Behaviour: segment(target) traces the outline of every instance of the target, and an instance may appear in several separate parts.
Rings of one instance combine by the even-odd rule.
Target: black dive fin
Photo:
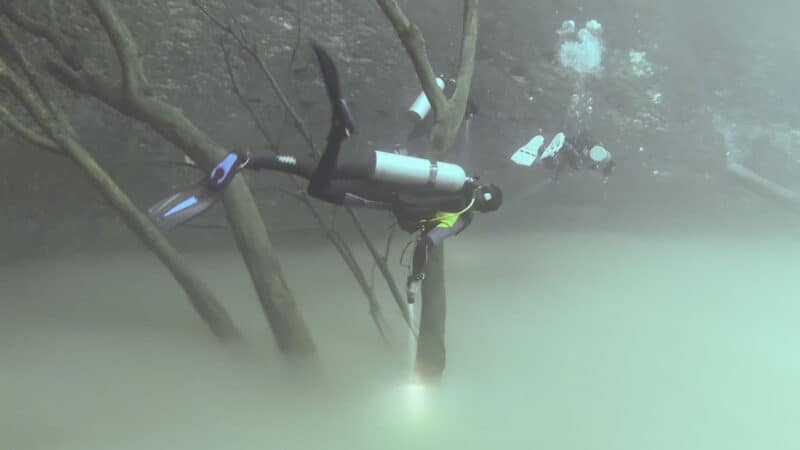
[[[353,117],[349,107],[341,92],[340,80],[336,66],[333,60],[327,52],[318,43],[312,43],[312,47],[317,57],[329,100],[331,104],[334,123],[334,127],[343,127],[347,135],[356,134],[356,130]]]

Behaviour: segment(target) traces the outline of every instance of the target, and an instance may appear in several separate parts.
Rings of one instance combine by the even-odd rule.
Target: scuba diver
[[[563,147],[547,157],[542,157],[544,149],[540,155],[543,166],[548,169],[553,171],[553,182],[557,182],[560,175],[568,169],[575,171],[588,169],[601,171],[604,183],[608,181],[616,166],[610,152],[590,138],[588,133],[582,131],[576,136],[563,139]]]
[[[556,134],[548,146],[543,146],[545,140],[541,134],[536,136],[529,142],[514,153],[511,158],[514,163],[524,166],[532,166],[537,160],[546,169],[553,173],[552,183],[557,182],[559,177],[567,170],[599,170],[605,183],[613,173],[616,165],[610,152],[599,143],[591,138],[587,132],[581,131],[577,136],[565,137],[564,133]]]
[[[271,170],[298,176],[309,181],[307,191],[314,198],[337,205],[391,211],[404,231],[411,233],[419,232],[413,256],[411,272],[407,281],[407,301],[413,304],[424,277],[425,267],[431,250],[446,239],[462,232],[471,222],[474,211],[485,212],[496,211],[502,204],[503,193],[498,186],[481,184],[477,177],[469,177],[459,165],[378,151],[374,151],[365,162],[339,163],[341,143],[356,131],[353,118],[348,105],[340,90],[338,72],[330,56],[319,45],[311,44],[318,60],[332,109],[332,121],[323,155],[318,162],[285,155],[253,155],[249,153],[231,152],[211,170],[207,177],[188,189],[177,193],[159,202],[149,209],[148,214],[163,229],[171,229],[197,216],[212,206],[237,173],[243,170]]]

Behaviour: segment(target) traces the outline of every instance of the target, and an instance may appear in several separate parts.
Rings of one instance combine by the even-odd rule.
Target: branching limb
[[[49,23],[43,23],[29,17],[13,6],[11,1],[0,2],[0,13],[16,26],[32,35],[46,40],[56,51],[65,62],[74,70],[79,70],[82,66],[82,56],[75,46],[61,33],[56,21],[54,6],[54,0],[50,0]]]
[[[464,0],[464,17],[460,64],[453,96],[449,101],[438,89],[428,57],[421,31],[409,21],[395,0],[377,0],[379,5],[394,27],[415,68],[419,78],[436,114],[436,124],[432,132],[429,156],[434,159],[443,159],[454,143],[464,117],[474,66],[474,62],[478,31],[478,0]]]
[[[55,28],[46,24],[33,19],[24,14],[12,5],[13,1],[0,2],[0,12],[16,25],[30,33],[36,36],[44,38],[60,52],[64,43]]]
[[[5,126],[30,143],[46,151],[58,156],[65,157],[67,156],[53,140],[41,133],[27,127],[14,117],[14,115],[4,106],[0,105],[0,122]]]
[[[350,208],[346,208],[347,213],[351,218],[357,231],[361,237],[374,261],[385,280],[395,302],[398,307],[403,318],[407,325],[413,330],[413,326],[406,305],[404,297],[397,285],[392,274],[388,264],[388,260],[384,259],[370,238],[356,212]]]
[[[392,24],[413,64],[423,88],[438,118],[442,118],[448,106],[445,96],[436,84],[436,76],[429,60],[423,36],[419,28],[411,23],[395,0],[377,0],[378,4]]]
[[[263,57],[262,57],[257,44],[252,42],[248,39],[245,31],[238,23],[236,28],[232,25],[227,25],[220,19],[215,16],[204,6],[200,0],[193,0],[194,4],[202,11],[204,15],[218,27],[222,31],[231,36],[241,49],[249,55],[258,65],[259,69],[268,81],[276,94],[287,111],[290,115],[296,127],[311,149],[315,148],[310,132],[306,129],[305,124],[289,101]]]
[[[108,36],[113,46],[122,69],[123,91],[130,101],[142,94],[142,89],[148,87],[137,45],[129,30],[108,0],[86,0],[97,17]]]
[[[458,117],[460,122],[465,113],[474,71],[478,32],[478,0],[464,0],[464,11],[463,34],[459,67],[456,82],[456,87],[451,99],[454,114]]]
[[[220,46],[223,52],[223,55],[228,77],[231,83],[231,89],[236,96],[241,100],[240,102],[253,118],[258,117],[258,115],[251,103],[244,98],[244,93],[241,91],[233,65],[230,52],[221,38],[220,42]],[[272,138],[270,132],[263,121],[259,120],[254,120],[255,124],[271,148],[276,148],[276,144]]]
[[[240,335],[230,318],[209,289],[188,267],[177,252],[149,219],[141,213],[103,168],[99,166],[88,151],[77,141],[71,127],[57,107],[39,96],[11,67],[6,60],[0,57],[0,85],[7,89],[24,107],[43,131],[47,134],[46,138],[35,138],[47,146],[56,146],[74,161],[124,219],[126,223],[149,248],[155,253],[185,291],[196,311],[205,321],[215,335],[224,341],[230,342],[240,339]],[[0,32],[6,45],[12,46],[16,45],[9,37],[4,22],[0,21]]]

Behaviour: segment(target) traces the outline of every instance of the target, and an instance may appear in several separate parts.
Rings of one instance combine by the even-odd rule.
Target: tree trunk
[[[213,293],[203,280],[192,271],[177,251],[155,225],[142,213],[137,208],[130,199],[116,184],[113,180],[94,160],[86,149],[72,139],[66,139],[64,144],[69,154],[120,214],[128,226],[150,250],[154,252],[185,292],[195,310],[205,322],[215,336],[224,341],[240,340],[241,336],[230,317],[216,299]]]
[[[732,162],[729,162],[726,167],[728,174],[743,184],[744,187],[756,193],[765,197],[771,198],[782,204],[796,213],[800,212],[800,194],[766,179],[740,164]]]
[[[236,243],[246,265],[261,306],[280,351],[287,356],[309,357],[316,354],[316,348],[307,325],[286,283],[282,268],[275,254],[266,226],[261,217],[254,199],[243,178],[237,177],[225,192],[223,199],[228,220],[234,233]],[[225,153],[223,149],[216,145],[198,129],[176,108],[153,99],[148,99],[135,111],[142,120],[157,129],[160,134],[188,153],[197,162],[203,161],[208,168]]]
[[[45,66],[55,79],[73,91],[92,96],[130,117],[142,121],[185,152],[204,169],[210,169],[226,152],[189,120],[181,110],[155,96],[146,79],[137,44],[124,22],[117,14],[112,4],[106,0],[88,0],[93,12],[100,22],[115,51],[121,69],[122,83],[117,82],[93,70],[88,64],[75,68],[54,57],[46,61]],[[315,355],[316,350],[308,328],[286,285],[281,267],[274,254],[270,240],[251,193],[242,179],[234,180],[224,195],[224,204],[237,244],[246,264],[260,302],[281,352],[287,355],[298,356]],[[65,60],[67,55],[57,36],[41,31],[41,27],[22,26],[28,31],[49,40]]]
[[[379,6],[390,21],[408,54],[436,116],[436,122],[431,134],[431,144],[427,156],[432,159],[440,160],[445,158],[454,144],[465,114],[474,68],[478,28],[478,0],[464,0],[463,31],[460,60],[454,92],[448,100],[435,83],[435,74],[428,58],[424,39],[420,30],[411,23],[395,0],[376,0]],[[441,375],[445,367],[445,346],[444,342],[446,311],[446,300],[444,270],[444,245],[439,245],[431,254],[422,288],[422,308],[416,367],[419,376],[430,381],[436,381]]]
[[[426,266],[426,275],[422,285],[422,306],[418,341],[417,344],[416,373],[424,381],[436,381],[441,377],[446,365],[445,329],[446,309],[445,268],[445,259],[444,242],[433,248]]]
[[[226,191],[223,200],[236,243],[247,267],[259,300],[279,349],[284,355],[308,357],[316,354],[316,349],[309,330],[285,282],[282,269],[274,253],[267,229],[261,217],[254,199],[244,180],[237,176]],[[113,84],[91,73],[77,74],[62,64],[52,63],[48,66],[59,81],[75,91],[93,96],[126,115],[147,124],[162,136],[185,152],[202,167],[209,169],[225,154],[225,150],[210,139],[187,118],[181,110],[152,96],[125,98]]]

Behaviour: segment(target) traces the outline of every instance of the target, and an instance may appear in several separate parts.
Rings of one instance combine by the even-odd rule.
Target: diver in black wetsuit
[[[355,131],[352,115],[339,89],[338,74],[331,58],[319,46],[314,46],[332,106],[332,125],[327,138],[326,148],[319,162],[290,156],[229,153],[211,172],[209,177],[188,190],[171,196],[149,209],[150,216],[163,228],[171,228],[187,221],[209,208],[236,174],[242,170],[273,170],[299,176],[309,180],[308,191],[311,196],[333,204],[392,211],[404,231],[421,233],[415,248],[411,274],[407,281],[408,301],[412,303],[424,275],[425,265],[432,248],[447,238],[461,232],[470,224],[474,211],[488,212],[497,210],[502,203],[502,191],[496,185],[482,185],[476,178],[467,176],[461,168],[453,164],[430,161],[418,158],[375,152],[370,160],[362,163],[339,164],[339,155],[342,142]]]
[[[449,237],[460,234],[471,222],[474,211],[487,212],[498,210],[502,202],[502,191],[495,185],[482,185],[473,179],[467,179],[462,188],[454,192],[443,192],[424,186],[406,186],[378,181],[369,178],[370,168],[376,163],[337,165],[338,147],[328,149],[318,164],[310,160],[303,160],[287,156],[270,155],[245,157],[242,169],[259,170],[273,170],[293,174],[309,180],[308,192],[314,197],[330,203],[358,208],[378,209],[392,212],[403,230],[412,233],[421,232],[414,251],[411,274],[407,280],[408,300],[413,302],[420,283],[424,278],[425,265],[432,249]]]
[[[565,138],[562,148],[549,157],[543,157],[544,147],[539,151],[539,157],[544,167],[553,171],[553,182],[557,182],[560,175],[569,169],[576,171],[582,169],[597,170],[601,172],[604,182],[611,176],[616,166],[610,152],[596,142],[584,131],[575,136]]]

